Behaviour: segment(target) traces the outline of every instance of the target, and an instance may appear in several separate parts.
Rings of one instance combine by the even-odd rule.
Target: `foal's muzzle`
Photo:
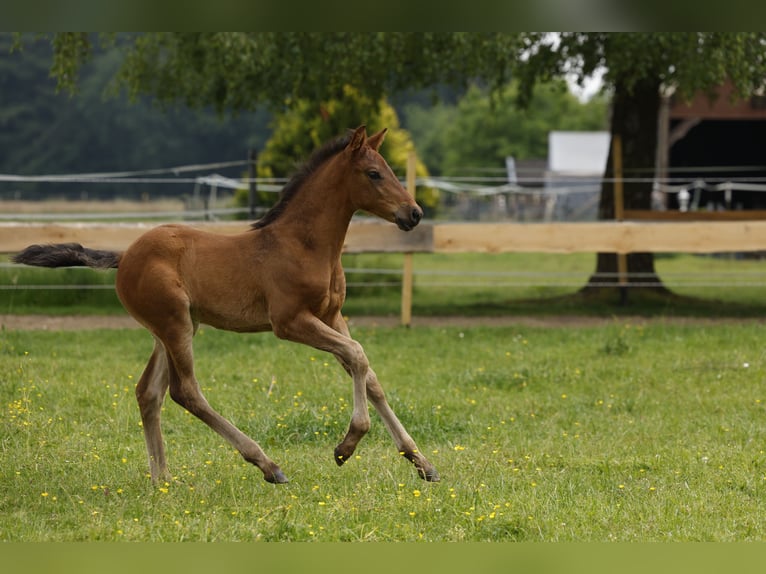
[[[395,222],[399,228],[405,231],[409,231],[419,224],[418,223],[422,220],[423,212],[419,206],[402,206],[395,214]]]

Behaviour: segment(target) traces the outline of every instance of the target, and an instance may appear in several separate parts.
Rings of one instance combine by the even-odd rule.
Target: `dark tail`
[[[122,253],[89,249],[77,243],[64,243],[66,244],[32,245],[12,257],[12,262],[41,267],[79,267],[83,266],[102,269],[117,268]]]

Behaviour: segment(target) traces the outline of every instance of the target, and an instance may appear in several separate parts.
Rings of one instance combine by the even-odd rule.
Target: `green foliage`
[[[350,419],[351,383],[342,368],[329,355],[263,335],[234,334],[203,328],[195,340],[198,378],[210,404],[258,440],[292,479],[288,485],[271,485],[211,430],[168,399],[162,414],[172,479],[155,486],[150,484],[134,386],[151,349],[151,337],[143,330],[72,332],[0,332],[0,428],[4,457],[0,498],[0,539],[4,541],[529,541],[758,541],[766,535],[758,508],[766,490],[763,376],[762,327],[755,322],[704,326],[616,321],[600,327],[535,328],[515,325],[499,328],[356,329],[394,409],[442,474],[442,483],[424,483],[396,451],[377,416],[352,460],[338,469],[331,452]],[[618,329],[631,341],[632,352],[625,356],[603,354],[603,341]]]
[[[181,102],[193,108],[212,106],[220,112],[254,109],[258,105],[267,104],[277,111],[284,106],[286,98],[297,100],[327,101],[338,97],[350,82],[373,101],[407,88],[430,87],[440,82],[463,86],[469,78],[492,76],[500,85],[507,80],[517,50],[521,47],[518,35],[505,33],[318,32],[153,33],[119,35],[119,42],[125,54],[124,63],[116,77],[116,84],[134,97],[150,95],[165,103]],[[90,39],[86,35],[53,34],[56,65],[52,71],[62,89],[75,89],[78,68],[88,59]]]
[[[546,158],[548,154],[548,137],[551,130],[608,130],[607,103],[603,97],[595,97],[584,104],[568,91],[565,82],[555,81],[538,87],[535,97],[527,108],[517,106],[518,86],[514,82],[495,95],[473,85],[455,106],[439,105],[429,109],[409,104],[405,109],[406,117],[425,162],[438,173],[448,175],[465,175],[468,168],[504,168],[506,156],[512,156],[517,159]]]
[[[414,103],[408,104],[403,107],[403,119],[417,146],[418,157],[426,164],[433,175],[438,176],[443,175],[443,167],[445,163],[445,157],[448,152],[448,146],[444,134],[457,119],[458,114],[457,105],[440,102],[432,102],[428,104]]]
[[[23,49],[12,53],[13,35],[4,32],[0,37],[0,121],[0,172],[30,175],[138,170],[246,158],[247,149],[260,146],[268,131],[269,114],[265,111],[241,114],[236,118],[222,119],[210,110],[191,110],[175,105],[160,109],[144,97],[132,103],[123,95],[105,96],[122,60],[119,46],[96,47],[86,65],[78,70],[78,92],[75,96],[65,93],[56,93],[56,82],[49,77],[52,49],[49,43],[23,35]],[[192,185],[144,185],[3,183],[0,191],[80,196],[83,191],[91,196],[120,194],[125,197],[143,194],[174,195],[192,192]]]
[[[763,87],[766,74],[766,35],[761,32],[672,32],[607,33],[566,32],[556,35],[536,33],[525,34],[529,57],[522,62],[517,72],[521,87],[521,101],[529,101],[538,82],[569,74],[581,82],[600,68],[605,70],[604,79],[609,86],[630,95],[636,86],[648,80],[676,89],[684,97],[690,97],[699,91],[710,91],[727,80],[731,80],[740,96],[749,97],[756,89]]]
[[[338,98],[320,102],[306,99],[290,103],[290,107],[276,116],[273,122],[273,132],[258,159],[258,176],[266,178],[282,178],[290,176],[296,168],[296,158],[304,159],[324,143],[359,125],[366,125],[368,134],[373,134],[384,128],[388,130],[380,151],[396,173],[403,177],[406,172],[408,154],[414,150],[414,145],[408,133],[400,127],[399,120],[393,107],[385,101],[374,101],[347,84]],[[416,189],[416,197],[423,207],[433,212],[438,203],[438,191],[431,188]],[[427,176],[428,172],[423,162],[418,160],[415,171],[418,176]],[[275,198],[262,193],[261,202],[273,202]]]
[[[529,102],[537,84],[567,74],[582,80],[604,67],[606,83],[629,91],[636,83],[650,77],[676,87],[685,95],[716,86],[728,77],[744,95],[763,85],[766,67],[762,33],[700,32],[600,33],[587,32],[541,33],[434,33],[294,32],[228,33],[147,33],[118,36],[117,42],[126,55],[115,81],[133,96],[151,95],[163,102],[181,102],[194,107],[213,106],[220,111],[246,110],[264,102],[280,109],[287,98],[323,101],[338,97],[349,82],[374,101],[407,88],[433,87],[438,84],[461,85],[479,77],[498,91],[513,77],[520,81],[519,100]],[[61,33],[52,35],[54,51],[52,73],[61,89],[75,89],[80,68],[92,53],[93,38],[79,33]]]

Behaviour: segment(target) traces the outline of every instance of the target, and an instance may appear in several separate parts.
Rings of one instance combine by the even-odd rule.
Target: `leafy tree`
[[[661,97],[660,87],[674,87],[680,97],[690,98],[700,90],[712,95],[715,88],[728,80],[733,83],[737,96],[749,96],[764,85],[766,78],[766,33],[590,33],[568,32],[555,36],[548,34],[525,34],[526,52],[516,72],[521,86],[520,100],[527,103],[532,97],[534,85],[551,77],[560,77],[568,73],[581,83],[599,69],[604,69],[604,81],[612,96],[611,134],[621,136],[623,152],[623,176],[628,177],[642,175],[646,179],[647,170],[653,168],[656,155],[657,121]],[[628,272],[643,275],[635,281],[655,284],[654,290],[665,293],[660,280],[655,274],[653,253],[634,253],[627,256]],[[649,209],[651,204],[651,183],[646,181],[625,181],[624,186],[625,209]],[[614,219],[614,196],[612,156],[610,154],[600,198],[599,214],[602,219]],[[601,253],[597,258],[596,272],[591,278],[591,283],[610,282],[617,269],[617,255]],[[602,289],[585,289],[586,293]]]

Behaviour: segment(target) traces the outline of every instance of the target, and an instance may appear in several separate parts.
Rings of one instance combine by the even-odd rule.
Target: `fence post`
[[[407,327],[411,326],[412,312],[413,272],[413,252],[406,252],[403,256],[402,288],[401,301],[401,324]],[[416,154],[412,151],[410,151],[407,158],[406,181],[407,191],[415,198],[416,158]]]
[[[624,221],[624,195],[623,180],[621,134],[614,134],[612,141],[613,164],[614,180],[614,215],[616,221]],[[624,305],[627,301],[627,286],[628,284],[627,253],[617,253],[617,268],[620,297],[620,303]]]
[[[248,172],[250,181],[248,191],[248,201],[249,215],[250,219],[255,219],[257,202],[257,184],[255,180],[257,175],[256,167],[257,165],[257,150],[251,149],[248,155]]]

